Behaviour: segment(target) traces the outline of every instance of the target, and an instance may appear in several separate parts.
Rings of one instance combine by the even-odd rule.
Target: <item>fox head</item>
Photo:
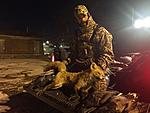
[[[101,67],[97,66],[97,64],[93,62],[90,67],[91,73],[94,77],[101,79],[104,78],[105,74],[104,70],[101,69]]]

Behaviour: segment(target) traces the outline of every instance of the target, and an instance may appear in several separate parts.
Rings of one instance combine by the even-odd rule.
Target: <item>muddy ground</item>
[[[0,113],[61,113],[44,103],[39,100],[26,92],[23,88],[24,85],[29,83],[38,76],[42,74],[43,74],[43,66],[47,64],[48,62],[49,61],[38,59],[0,59]]]

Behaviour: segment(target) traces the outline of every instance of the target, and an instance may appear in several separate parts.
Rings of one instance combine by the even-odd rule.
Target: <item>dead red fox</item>
[[[69,84],[70,82],[74,84],[74,89],[77,94],[79,91],[85,94],[88,94],[89,89],[92,87],[92,83],[94,83],[94,81],[102,79],[105,77],[104,71],[93,62],[90,67],[90,68],[82,72],[75,73],[73,72],[68,72],[66,71],[66,67],[64,63],[63,62],[55,61],[57,62],[53,62],[49,65],[49,69],[53,67],[54,68],[58,68],[58,72],[59,71],[56,75],[54,81],[50,84],[46,86],[36,94],[40,95],[44,92],[49,89],[56,89],[60,88],[65,84]]]

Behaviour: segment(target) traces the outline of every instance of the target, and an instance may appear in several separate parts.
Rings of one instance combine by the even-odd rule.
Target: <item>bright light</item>
[[[46,48],[42,49],[45,51],[46,51]]]
[[[43,43],[43,47],[44,46],[47,44]]]
[[[49,41],[46,41],[46,44],[49,44]]]
[[[143,21],[139,19],[135,21],[134,26],[135,28],[139,28],[143,27]]]
[[[60,45],[60,48],[64,47],[62,46],[64,45]]]
[[[134,26],[136,28],[150,28],[150,17],[147,17],[143,19],[139,19],[135,21]]]
[[[55,58],[53,54],[52,56],[52,59],[51,59],[53,63],[55,60]]]
[[[150,17],[148,17],[144,19],[144,24],[146,28],[150,28]]]

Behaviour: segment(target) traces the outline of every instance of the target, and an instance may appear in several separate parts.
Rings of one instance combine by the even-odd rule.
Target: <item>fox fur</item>
[[[104,72],[100,67],[96,65],[97,64],[93,62],[90,67],[90,68],[84,71],[75,73],[76,72],[68,72],[66,71],[66,67],[64,63],[63,62],[55,61],[57,62],[52,62],[49,66],[49,70],[50,68],[54,68],[56,69],[57,67],[58,72],[55,77],[54,81],[50,84],[49,84],[42,89],[42,91],[38,92],[38,94],[42,93],[49,89],[56,89],[60,88],[64,85],[66,84],[73,83],[74,85],[74,91],[77,93],[79,93],[79,91],[82,93],[87,95],[89,90],[92,86],[92,84],[96,81],[104,78],[105,76]]]

